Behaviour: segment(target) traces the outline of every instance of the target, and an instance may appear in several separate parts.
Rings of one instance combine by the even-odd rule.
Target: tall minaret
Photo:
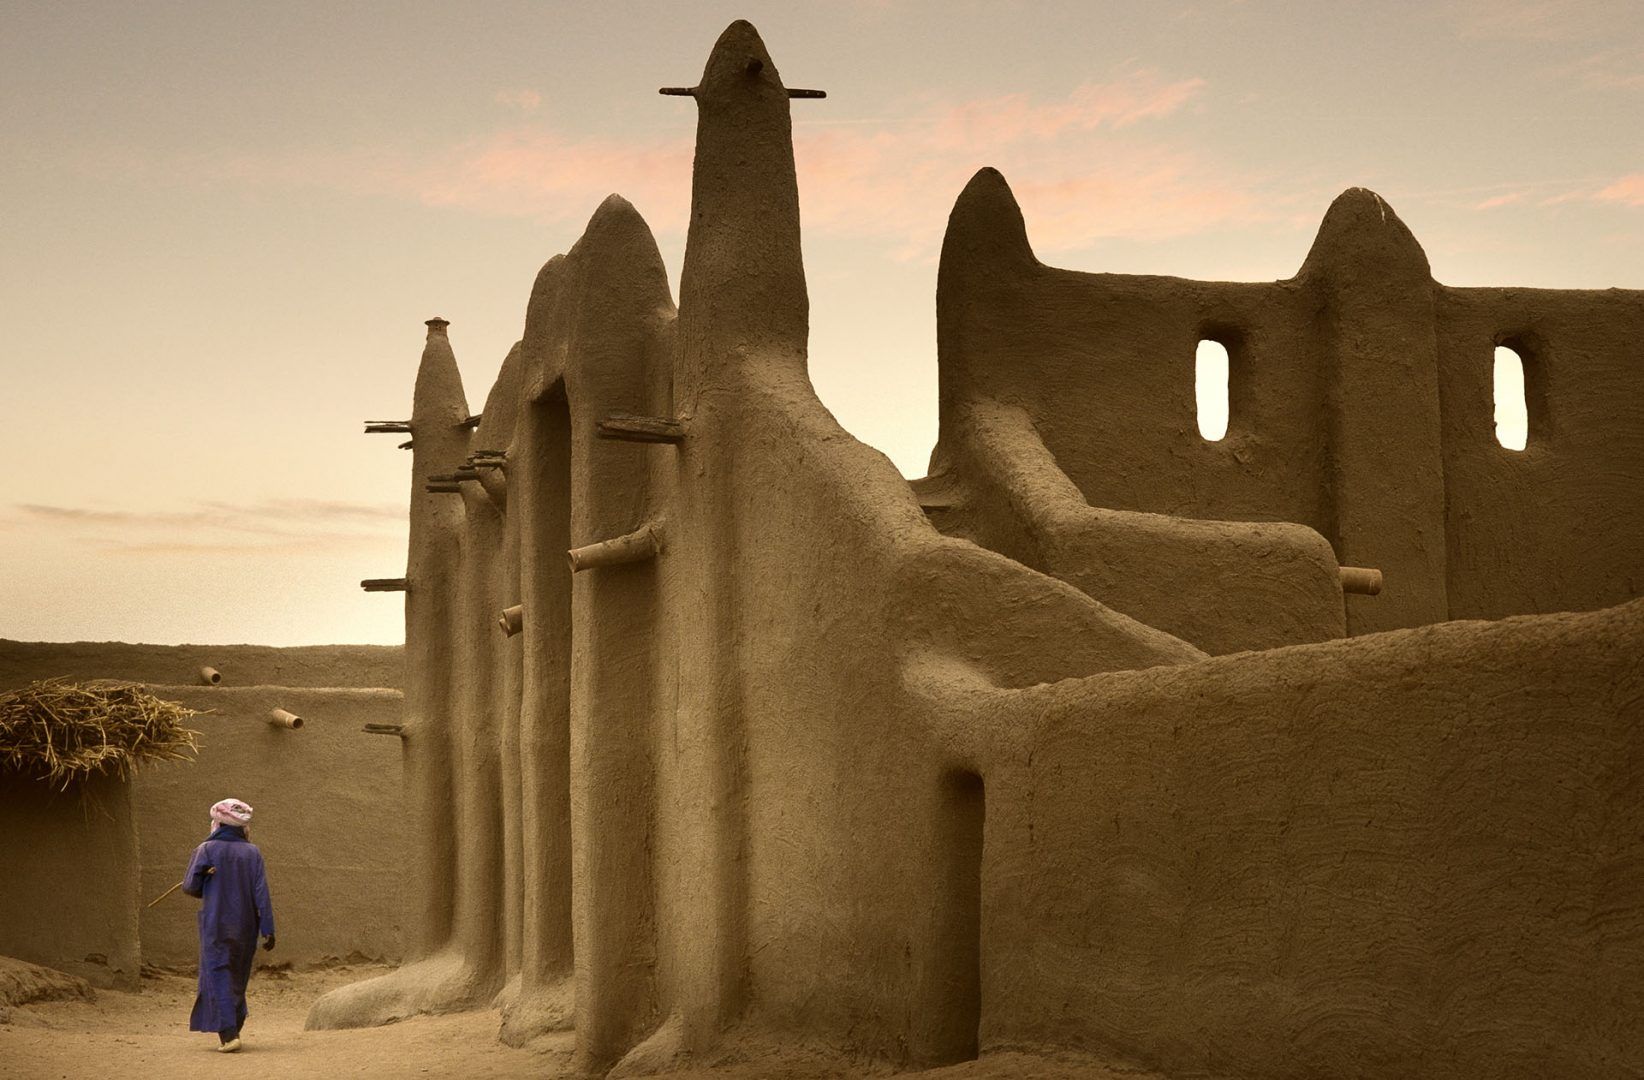
[[[413,441],[406,599],[405,746],[406,779],[414,816],[406,961],[424,959],[444,944],[452,928],[452,876],[455,871],[451,801],[454,768],[449,723],[451,701],[449,624],[459,583],[454,580],[463,518],[460,503],[447,494],[429,493],[424,486],[429,474],[448,473],[465,458],[469,435],[461,426],[469,414],[465,394],[444,319],[428,319],[426,343],[416,377],[411,422]]]
[[[659,890],[672,898],[657,914],[657,933],[669,963],[659,970],[658,998],[676,1020],[660,1028],[640,1057],[649,1060],[705,1050],[743,1012],[747,960],[746,799],[739,755],[745,739],[735,643],[741,630],[737,521],[749,474],[740,471],[758,452],[747,433],[771,415],[757,410],[775,386],[790,387],[795,398],[811,393],[805,376],[809,305],[802,262],[797,189],[787,90],[754,26],[738,20],[719,35],[698,86],[688,91],[699,108],[691,211],[676,327],[675,412],[690,435],[663,463],[676,475],[665,510],[669,532],[659,575],[660,607],[674,623],[662,639],[674,653],[663,661],[677,673],[669,749],[657,755],[663,775],[657,846],[676,854],[659,868]],[[598,1032],[585,1019],[584,1001],[595,998],[578,982],[578,1037],[594,1062],[617,1041],[597,1042]],[[588,952],[579,938],[576,959],[581,974]],[[601,1000],[618,1002],[615,982]]]
[[[756,356],[761,363],[785,363],[803,372],[808,332],[808,299],[802,263],[798,200],[789,111],[789,95],[756,29],[746,21],[735,21],[722,33],[710,55],[699,85],[692,90],[699,112],[694,165],[691,216],[680,288],[680,411],[690,411],[704,378],[714,365]]]

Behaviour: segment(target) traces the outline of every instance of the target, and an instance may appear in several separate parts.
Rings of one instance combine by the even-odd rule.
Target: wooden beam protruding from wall
[[[593,544],[571,549],[567,553],[572,572],[578,572],[596,567],[609,566],[642,561],[653,558],[662,551],[662,523],[651,522],[627,534]]]
[[[1378,595],[1383,589],[1383,575],[1381,569],[1341,566],[1339,568],[1343,593],[1373,596]]]
[[[644,443],[658,443],[679,444],[685,439],[684,427],[674,419],[615,413],[606,416],[596,422],[596,436],[602,439]]]
[[[458,481],[458,477],[453,474],[432,474],[426,477],[424,490],[431,493],[460,493],[460,487]]]
[[[270,725],[291,730],[301,729],[304,725],[303,718],[285,709],[276,707],[269,712],[267,718]]]

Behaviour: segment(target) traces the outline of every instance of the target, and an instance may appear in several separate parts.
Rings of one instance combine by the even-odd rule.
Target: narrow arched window
[[[1208,441],[1219,441],[1227,434],[1229,419],[1229,356],[1226,347],[1220,342],[1210,339],[1203,339],[1198,342],[1195,361],[1195,398],[1198,429],[1202,437]]]
[[[1521,452],[1527,446],[1528,418],[1525,389],[1525,371],[1522,357],[1514,348],[1502,345],[1494,349],[1494,417],[1496,439],[1502,447]]]

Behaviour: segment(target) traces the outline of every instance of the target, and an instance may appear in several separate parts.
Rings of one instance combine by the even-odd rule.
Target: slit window
[[[1203,339],[1198,342],[1195,360],[1195,397],[1198,431],[1206,441],[1220,441],[1226,435],[1229,419],[1229,357],[1227,348],[1220,342],[1210,339]]]
[[[1505,448],[1516,451],[1523,451],[1527,444],[1528,422],[1525,389],[1525,374],[1522,356],[1510,346],[1497,346],[1494,351],[1494,420],[1496,440]]]

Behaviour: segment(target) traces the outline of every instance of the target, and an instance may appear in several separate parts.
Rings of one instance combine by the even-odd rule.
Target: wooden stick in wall
[[[273,726],[294,730],[302,729],[304,722],[303,718],[282,708],[273,708],[268,715],[268,722]]]
[[[1339,568],[1342,588],[1345,593],[1374,596],[1382,592],[1383,582],[1383,574],[1379,569],[1343,566]]]
[[[662,526],[660,522],[651,522],[630,533],[593,544],[571,549],[567,553],[572,571],[577,572],[596,567],[616,565],[641,561],[655,557],[662,549]]]

